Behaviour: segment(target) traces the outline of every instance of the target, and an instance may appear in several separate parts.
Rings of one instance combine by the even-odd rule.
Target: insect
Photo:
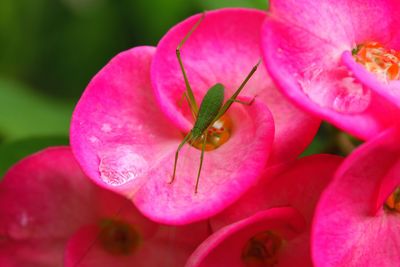
[[[175,179],[179,152],[185,144],[189,142],[190,144],[199,143],[201,144],[201,150],[200,161],[195,188],[195,193],[199,192],[198,191],[199,182],[208,135],[208,129],[214,125],[227,111],[234,102],[249,105],[254,101],[254,97],[250,102],[244,102],[236,99],[238,96],[257,69],[261,61],[261,60],[254,66],[239,87],[229,99],[223,104],[225,87],[220,83],[218,83],[209,88],[203,99],[199,109],[197,104],[186,73],[181,56],[181,49],[183,45],[204,19],[206,15],[204,11],[200,18],[183,38],[176,49],[176,54],[185,83],[186,89],[183,96],[187,99],[190,109],[195,120],[194,126],[179,145],[175,154],[175,158],[172,177],[169,183],[172,184]]]

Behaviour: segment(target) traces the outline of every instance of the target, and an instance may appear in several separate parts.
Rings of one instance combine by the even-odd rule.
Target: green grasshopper
[[[223,116],[234,102],[249,105],[254,101],[254,97],[250,102],[244,102],[236,99],[241,91],[257,69],[261,61],[261,60],[255,65],[232,96],[223,104],[225,87],[220,82],[209,88],[202,101],[199,109],[195,100],[181,57],[181,53],[180,51],[183,45],[195,30],[205,18],[205,13],[204,11],[201,17],[184,37],[176,49],[176,55],[182,72],[186,87],[186,91],[184,95],[188,102],[190,109],[195,120],[194,126],[179,145],[176,152],[172,177],[169,183],[173,183],[176,174],[176,170],[179,152],[186,142],[192,143],[196,141],[202,141],[202,146],[201,150],[200,163],[197,176],[195,188],[195,193],[197,193],[206,144],[208,132],[208,128],[210,127]]]

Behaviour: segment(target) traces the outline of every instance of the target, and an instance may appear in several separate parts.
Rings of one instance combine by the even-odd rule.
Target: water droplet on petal
[[[369,91],[364,90],[363,86],[352,77],[345,77],[337,82],[338,93],[333,102],[333,108],[340,112],[355,113],[362,110],[366,109],[369,104],[369,97],[365,97]]]
[[[99,153],[100,162],[99,169],[101,175],[101,179],[108,184],[117,186],[125,183],[131,181],[141,178],[148,168],[148,163],[142,156],[137,153],[137,149],[135,147],[127,145],[121,145],[114,147],[110,147],[106,150]]]

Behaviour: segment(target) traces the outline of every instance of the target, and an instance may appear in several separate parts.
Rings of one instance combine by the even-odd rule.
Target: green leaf
[[[215,9],[227,7],[241,7],[256,8],[260,9],[267,10],[268,6],[268,1],[266,0],[221,0],[217,1],[213,0],[203,0],[202,3],[204,8],[208,10],[209,9]]]
[[[13,142],[8,143],[0,144],[0,175],[1,179],[9,168],[17,162],[23,158],[31,154],[39,151],[47,147],[52,146],[68,145],[68,136],[53,136],[51,137],[40,137],[25,139]]]
[[[5,141],[9,141],[36,136],[52,136],[57,135],[68,136],[69,123],[73,108],[73,103],[64,103],[38,94],[17,83],[5,80],[0,78],[0,90],[1,94],[0,101],[0,137]]]
[[[326,145],[324,139],[321,135],[317,135],[313,140],[312,142],[302,154],[301,156],[303,157],[312,155],[316,154],[325,153],[329,153],[326,151]]]

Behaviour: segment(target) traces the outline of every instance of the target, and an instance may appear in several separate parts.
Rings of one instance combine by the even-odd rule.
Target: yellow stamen
[[[215,150],[216,149],[228,141],[231,135],[232,131],[232,121],[227,115],[223,115],[220,119],[215,122],[212,126],[207,129],[207,138],[205,147],[205,151]],[[190,142],[191,145],[196,148],[201,150],[203,145],[203,138]]]
[[[397,187],[394,191],[387,199],[384,205],[385,209],[392,212],[396,212],[400,213],[400,187]]]
[[[400,52],[393,49],[387,49],[381,44],[377,42],[366,42],[366,43],[358,45],[356,49],[353,50],[353,56],[357,62],[361,64],[369,71],[377,75],[379,79],[386,80],[400,80]]]

